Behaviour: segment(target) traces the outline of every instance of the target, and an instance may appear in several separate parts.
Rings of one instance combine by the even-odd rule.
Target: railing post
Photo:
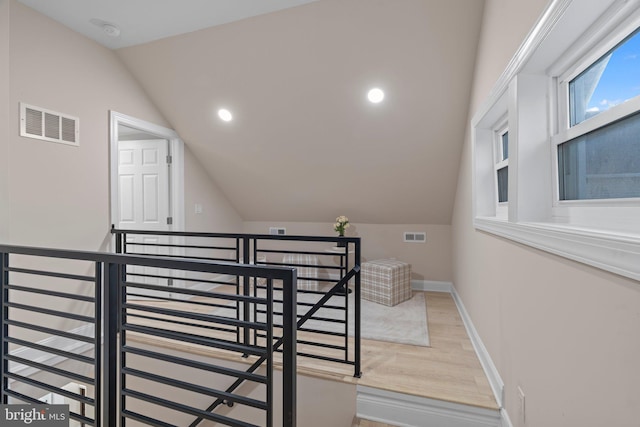
[[[297,338],[297,271],[293,269],[290,278],[283,280],[283,383],[283,426],[290,427],[295,427],[297,420],[297,389],[296,384],[297,366],[296,362],[297,350],[296,346]]]
[[[243,247],[243,264],[250,264],[250,239],[246,236],[242,237]],[[250,296],[250,282],[249,277],[245,275],[243,278],[243,296]],[[243,302],[243,320],[247,322],[250,318],[250,306],[248,302]],[[243,343],[247,346],[250,342],[250,330],[248,327],[244,327],[243,332]]]
[[[355,323],[354,327],[355,353],[354,357],[355,367],[354,377],[361,378],[361,290],[360,283],[361,275],[360,271],[361,259],[361,246],[359,238],[355,243],[354,266],[358,268],[357,272],[354,279],[355,294],[354,299],[355,297]]]
[[[118,393],[117,374],[118,354],[117,349],[118,315],[119,306],[118,299],[119,277],[118,264],[114,263],[106,263],[104,267],[103,295],[104,339],[102,358],[102,373],[103,379],[102,381],[103,391],[101,419],[103,427],[116,427],[117,423]]]
[[[5,392],[8,387],[8,378],[4,375],[8,370],[8,360],[5,358],[8,353],[8,343],[6,339],[8,335],[8,326],[7,322],[8,316],[8,308],[4,306],[8,299],[8,290],[5,286],[8,284],[9,274],[8,270],[9,264],[9,253],[0,253],[0,308],[1,312],[0,321],[0,328],[2,348],[1,360],[2,362],[0,376],[0,401],[3,405],[8,403],[8,397]]]

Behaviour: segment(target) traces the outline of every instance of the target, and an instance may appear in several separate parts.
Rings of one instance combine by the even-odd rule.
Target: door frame
[[[170,192],[171,202],[170,215],[174,219],[169,229],[176,231],[184,231],[185,223],[184,192],[184,144],[177,133],[173,130],[130,116],[110,110],[110,220],[111,224],[119,223],[118,200],[118,128],[121,124],[158,137],[158,139],[165,139],[169,141],[169,151],[172,158],[170,181]]]

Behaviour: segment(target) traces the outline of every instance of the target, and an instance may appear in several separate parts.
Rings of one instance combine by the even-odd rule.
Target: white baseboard
[[[504,384],[489,354],[473,324],[471,319],[455,288],[456,287],[452,287],[451,293],[462,319],[473,346],[478,357],[492,389],[497,402],[500,408],[503,408],[504,398]]]
[[[440,292],[451,293],[454,285],[450,282],[439,281],[417,280],[411,280],[412,289],[421,291]]]
[[[513,426],[506,410],[507,409],[502,408],[501,411],[501,416],[502,422],[501,427],[513,427]]]
[[[427,426],[450,427],[502,427],[500,413],[496,410],[492,410],[393,392],[362,386],[357,386],[357,416],[360,418],[401,427],[418,427]]]

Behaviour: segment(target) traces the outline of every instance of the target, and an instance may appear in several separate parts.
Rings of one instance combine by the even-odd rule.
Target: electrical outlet
[[[270,227],[269,230],[269,234],[274,235],[286,235],[286,228],[280,227]]]
[[[202,205],[200,204],[195,204],[195,214],[202,214],[203,210]]]
[[[523,426],[524,425],[526,424],[526,414],[525,395],[521,387],[517,386],[517,394],[519,405],[519,418]]]

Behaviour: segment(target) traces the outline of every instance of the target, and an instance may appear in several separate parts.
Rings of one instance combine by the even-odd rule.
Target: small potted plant
[[[339,233],[339,237],[344,237],[345,230],[349,227],[349,219],[345,216],[340,216],[336,218],[336,221],[334,225],[334,230]],[[346,242],[338,242],[338,246],[346,246]]]

